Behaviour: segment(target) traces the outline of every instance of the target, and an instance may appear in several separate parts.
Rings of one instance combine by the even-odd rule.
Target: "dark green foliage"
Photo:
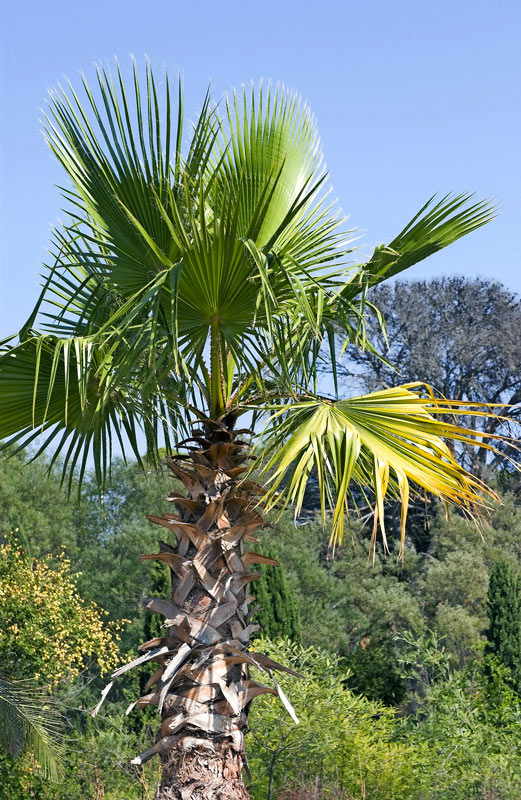
[[[253,800],[284,797],[280,793],[292,785],[295,789],[294,800],[302,798],[360,800],[365,797],[375,800],[410,800],[417,757],[405,739],[399,740],[400,721],[394,710],[379,702],[371,701],[346,689],[342,680],[343,666],[335,656],[314,647],[304,648],[282,638],[275,641],[261,639],[262,647],[270,656],[298,671],[304,678],[300,680],[281,673],[279,680],[293,705],[299,721],[298,727],[288,714],[281,714],[275,697],[267,695],[251,708],[249,747],[253,777],[252,794]],[[305,784],[316,789],[308,795],[297,790]],[[255,671],[254,677],[261,681],[263,676]],[[322,792],[316,791],[320,780]]]
[[[521,718],[521,703],[504,679],[504,668],[495,663],[492,670],[485,669],[482,659],[477,659],[464,669],[453,670],[449,655],[435,638],[422,637],[417,641],[408,640],[405,657],[413,668],[409,673],[409,678],[415,677],[416,687],[421,686],[421,691],[414,692],[415,702],[410,709],[411,714],[405,722],[405,734],[414,745],[415,754],[423,761],[416,772],[417,787],[407,797],[413,800],[517,800],[521,795],[521,738],[519,734]]]
[[[496,562],[491,573],[487,599],[489,626],[487,633],[488,642],[487,651],[497,657],[500,662],[509,670],[509,681],[514,689],[521,695],[521,576],[518,570],[514,569],[506,559],[501,559]]]
[[[360,524],[352,521],[350,531],[351,539],[332,556],[326,545],[322,526],[318,517],[296,528],[289,517],[284,516],[275,527],[264,534],[271,546],[276,546],[277,557],[284,566],[288,581],[295,592],[302,629],[302,641],[305,646],[316,646],[342,656],[352,672],[348,680],[348,686],[372,699],[398,702],[401,698],[401,680],[397,660],[401,651],[396,635],[408,630],[418,634],[423,630],[425,623],[421,608],[412,588],[422,564],[413,551],[408,550],[405,565],[398,565],[394,557],[384,558],[378,554],[374,566],[368,564],[367,547]]]
[[[151,596],[168,599],[170,594],[170,577],[168,573],[168,569],[160,562],[152,562],[152,566],[150,582],[150,590]],[[163,635],[160,616],[145,609],[143,629],[145,641]]]
[[[255,621],[260,624],[263,636],[273,639],[280,637],[286,637],[297,643],[301,642],[301,627],[295,594],[287,581],[284,566],[260,565],[261,576],[252,583],[252,591],[260,608],[255,615]],[[263,554],[271,558],[279,559],[272,547],[263,547]]]
[[[346,679],[346,685],[353,691],[363,695],[372,700],[379,700],[388,705],[397,705],[404,700],[405,692],[405,684],[399,672],[397,660],[398,650],[394,641],[391,637],[380,634],[363,640],[358,647],[354,648],[346,657],[346,664],[352,674]]]

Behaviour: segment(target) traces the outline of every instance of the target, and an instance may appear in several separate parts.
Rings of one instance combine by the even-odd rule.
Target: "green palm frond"
[[[146,69],[146,89],[142,89],[135,69],[133,91],[127,92],[118,67],[116,80],[102,68],[98,73],[99,103],[85,81],[86,104],[82,104],[74,91],[53,93],[46,130],[50,146],[72,180],[73,189],[66,191],[72,222],[59,234],[59,264],[70,271],[88,271],[106,294],[127,300],[147,291],[154,277],[178,270],[180,279],[175,284],[175,305],[166,287],[161,293],[160,314],[163,327],[175,326],[180,337],[196,338],[196,352],[216,319],[221,337],[239,352],[241,336],[250,337],[252,327],[269,339],[274,315],[296,306],[310,323],[306,293],[320,276],[323,292],[339,288],[345,269],[339,265],[348,251],[349,236],[339,230],[340,218],[318,193],[325,176],[320,165],[319,143],[313,119],[294,92],[253,89],[227,103],[227,125],[222,121],[206,97],[186,159],[181,156],[182,106],[180,86],[176,136],[170,133],[170,90],[167,78],[164,103],[160,104],[152,71]],[[175,137],[176,159],[169,167],[167,163]],[[99,304],[93,304],[82,320],[89,319]],[[127,321],[120,313],[117,326],[124,327]],[[168,314],[174,304],[175,320]],[[131,93],[135,112],[129,109]]]
[[[192,136],[192,143],[186,159],[182,162],[183,113],[182,88],[179,80],[176,92],[166,75],[161,99],[152,70],[148,64],[145,71],[145,86],[140,82],[137,67],[134,68],[132,89],[127,90],[118,65],[116,78],[100,66],[97,73],[98,98],[83,78],[83,86],[86,99],[83,104],[70,83],[67,91],[52,92],[44,130],[50,147],[72,181],[73,189],[64,191],[82,223],[89,222],[99,234],[104,230],[106,239],[116,245],[123,274],[118,284],[123,291],[133,291],[135,287],[128,287],[126,270],[137,272],[140,264],[144,280],[148,282],[147,275],[162,266],[157,251],[167,255],[172,244],[168,227],[155,202],[155,195],[164,201],[169,193],[177,190],[181,173],[193,179],[205,169],[219,129],[219,123],[213,117],[208,94]],[[156,246],[149,252],[132,219],[138,223]],[[174,117],[176,129],[172,130],[172,92],[177,95],[177,113]],[[118,273],[118,263],[109,265],[111,272]]]
[[[223,158],[222,170],[216,171],[213,190],[218,199],[236,191],[241,195],[238,211],[238,224],[241,236],[252,240],[261,249],[277,238],[278,233],[305,203],[305,197],[316,190],[321,182],[318,136],[313,118],[296,93],[270,87],[266,90],[252,86],[250,92],[244,91],[226,99],[226,114],[228,127],[220,148]]]
[[[431,197],[399,234],[388,244],[376,248],[370,260],[360,267],[359,277],[371,287],[405,270],[489,222],[497,215],[497,209],[487,201],[473,201],[474,194],[462,193],[458,195],[448,194],[436,202],[436,196]],[[351,298],[360,292],[362,284],[355,278],[341,293],[343,298]]]
[[[367,492],[374,493],[373,509],[374,517],[373,547],[378,524],[387,549],[384,516],[384,502],[387,496],[399,499],[402,505],[401,540],[403,545],[410,492],[428,491],[447,504],[461,507],[470,517],[486,507],[495,494],[460,466],[446,443],[448,439],[491,449],[494,445],[476,439],[476,432],[461,426],[453,421],[459,415],[477,414],[490,417],[492,411],[476,404],[471,410],[461,403],[435,400],[429,386],[427,398],[412,390],[420,388],[422,384],[411,384],[335,402],[314,398],[275,407],[262,441],[263,474],[268,476],[267,506],[292,503],[297,515],[301,508],[307,483],[312,471],[317,471],[323,517],[328,504],[333,512],[331,543],[341,543],[351,484],[356,485],[367,499]]]
[[[36,457],[53,442],[55,446],[51,466],[61,454],[64,479],[68,471],[70,487],[74,470],[78,466],[80,483],[85,471],[89,455],[93,456],[97,479],[100,487],[104,487],[111,461],[113,436],[117,439],[123,453],[130,451],[139,462],[138,428],[144,429],[150,453],[157,452],[158,427],[163,426],[167,444],[172,447],[171,432],[178,422],[177,405],[182,405],[182,397],[176,396],[176,386],[163,379],[161,397],[157,385],[144,392],[142,384],[130,381],[123,386],[115,385],[110,367],[110,349],[88,338],[59,339],[49,334],[32,337],[0,354],[0,390],[2,397],[2,450],[9,449],[15,452],[37,441]],[[44,443],[37,442],[41,435]]]
[[[62,773],[61,750],[59,739],[60,725],[59,717],[49,704],[49,698],[20,682],[14,683],[0,678],[0,746],[13,757],[18,756],[24,751],[29,752],[34,758],[43,776],[56,782]]]

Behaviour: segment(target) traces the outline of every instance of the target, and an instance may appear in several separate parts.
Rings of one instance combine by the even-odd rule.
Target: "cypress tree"
[[[487,634],[488,641],[487,652],[495,656],[510,671],[512,687],[521,695],[521,576],[506,560],[501,559],[494,565],[490,578],[487,600],[489,623]]]
[[[259,570],[262,576],[252,583],[252,591],[261,609],[255,613],[255,620],[261,627],[263,634],[271,638],[287,637],[296,642],[301,643],[301,628],[295,595],[289,584],[283,566],[268,566],[262,565]],[[277,559],[277,556],[271,548],[263,548],[267,556]]]

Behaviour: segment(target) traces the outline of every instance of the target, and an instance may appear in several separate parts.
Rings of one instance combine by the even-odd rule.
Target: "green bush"
[[[305,648],[286,639],[274,641],[263,639],[256,642],[255,648],[304,675],[300,679],[281,673],[276,677],[293,706],[299,721],[298,726],[285,711],[278,697],[270,695],[262,696],[253,704],[250,714],[250,733],[247,738],[247,751],[253,778],[253,800],[275,797],[287,785],[313,783],[318,777],[325,791],[336,789],[357,800],[367,796],[374,800],[409,799],[414,788],[416,755],[413,744],[399,738],[403,724],[393,709],[355,694],[344,686],[345,669],[336,658],[314,647]],[[257,671],[254,678],[268,684],[269,679]]]

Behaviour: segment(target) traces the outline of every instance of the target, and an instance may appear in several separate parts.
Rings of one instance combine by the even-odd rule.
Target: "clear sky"
[[[259,78],[278,80],[301,91],[316,115],[332,183],[351,224],[364,232],[362,247],[368,254],[374,245],[390,240],[433,192],[470,190],[500,201],[501,218],[408,272],[409,278],[459,273],[496,277],[521,294],[520,228],[521,224],[521,3],[517,0],[335,0],[192,1],[94,0],[80,4],[59,0],[7,2],[2,15],[1,232],[1,277],[0,338],[16,331],[27,317],[38,293],[38,272],[49,238],[49,226],[59,219],[61,200],[55,186],[62,178],[39,132],[39,108],[44,104],[47,89],[66,76],[77,84],[81,69],[93,79],[93,62],[110,61],[115,54],[126,71],[132,54],[141,62],[146,54],[156,66],[182,71],[185,79],[187,113],[195,115],[209,81],[217,97],[228,88]]]

